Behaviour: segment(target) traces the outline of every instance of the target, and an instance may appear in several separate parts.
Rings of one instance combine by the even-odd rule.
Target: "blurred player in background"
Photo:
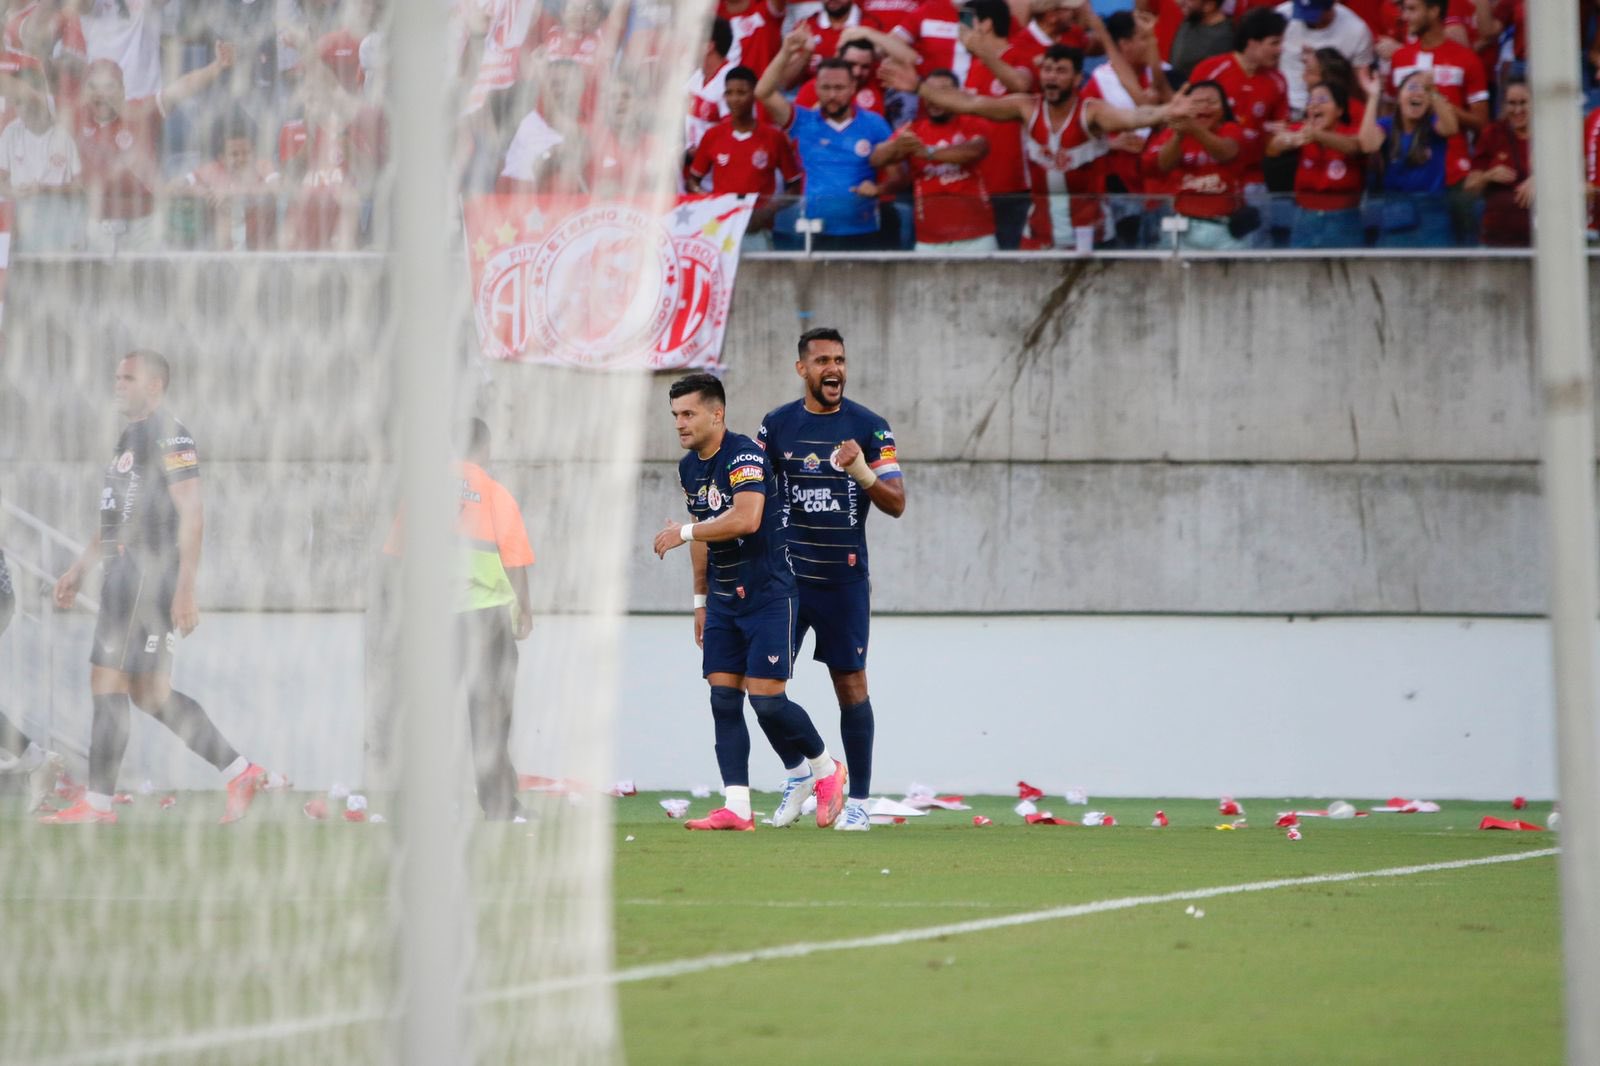
[[[797,609],[795,582],[784,539],[785,509],[778,480],[758,443],[725,427],[725,393],[720,380],[700,372],[677,380],[668,392],[679,441],[687,453],[680,462],[679,476],[693,522],[681,526],[670,521],[655,537],[653,547],[658,557],[687,542],[691,548],[696,643],[701,647],[716,736],[715,749],[724,784],[725,806],[685,825],[697,830],[753,830],[748,772],[750,740],[742,709],[746,689],[760,725],[776,751],[794,752],[816,785],[818,826],[827,827],[839,816],[847,777],[846,765],[833,759],[804,709],[786,697],[786,684],[791,672]]]
[[[29,776],[29,810],[35,809],[53,787],[60,775],[62,764],[61,757],[29,738],[4,714],[0,712],[0,773],[23,773]],[[4,553],[0,551],[0,634],[4,633],[15,612],[15,591]]]
[[[894,436],[886,420],[866,407],[845,398],[846,358],[842,335],[833,328],[816,328],[800,336],[796,369],[803,383],[803,397],[768,413],[756,437],[780,478],[789,515],[787,537],[798,589],[799,609],[794,641],[796,653],[808,629],[816,632],[814,659],[828,666],[838,701],[843,752],[851,769],[848,801],[834,828],[861,832],[871,827],[864,801],[869,797],[875,726],[866,673],[871,604],[865,522],[873,506],[896,519],[905,512],[905,492]],[[789,773],[773,825],[781,827],[794,823],[817,780],[796,750],[773,744]]]
[[[189,635],[200,623],[195,593],[204,528],[197,449],[189,430],[162,407],[170,380],[170,363],[160,354],[149,350],[131,352],[118,363],[115,382],[116,407],[128,421],[106,470],[100,505],[100,528],[81,556],[56,583],[53,597],[58,608],[70,609],[86,574],[103,559],[106,565],[100,607],[90,660],[93,703],[88,793],[70,807],[40,819],[49,824],[116,823],[112,804],[116,779],[129,738],[129,700],[166,727],[225,776],[227,793],[223,825],[241,819],[267,778],[266,770],[236,752],[197,702],[169,685],[176,637]]]

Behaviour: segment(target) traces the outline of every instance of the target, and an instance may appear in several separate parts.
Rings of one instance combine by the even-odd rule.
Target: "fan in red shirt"
[[[954,22],[956,38],[951,54],[966,62],[966,70],[960,81],[965,90],[973,95],[997,98],[1016,92],[1031,92],[1036,84],[1038,60],[1052,41],[1046,28],[1059,22],[1055,6],[1041,13],[1021,34],[1012,34],[1012,14],[1005,0],[969,0],[970,26]],[[984,133],[990,149],[978,166],[994,207],[997,241],[1002,250],[1019,249],[1031,204],[1028,196],[1029,182],[1023,159],[1021,139],[1008,126],[975,116],[991,125]],[[927,57],[907,43],[910,30],[891,33],[856,28],[845,35],[870,42],[886,55],[920,71],[928,65]],[[942,46],[945,22],[934,21],[929,42]],[[1035,10],[1042,4],[1060,5],[1061,0],[1035,0]],[[940,15],[954,16],[954,8]]]
[[[1184,247],[1211,250],[1248,248],[1250,235],[1232,221],[1243,206],[1242,158],[1246,132],[1234,119],[1223,87],[1215,82],[1199,82],[1188,85],[1176,100],[1187,101],[1187,107],[1170,122],[1167,129],[1152,138],[1146,153],[1156,172],[1170,177],[1176,212],[1189,221],[1180,239]]]
[[[1415,39],[1398,50],[1392,60],[1389,89],[1392,95],[1404,80],[1418,70],[1431,70],[1432,84],[1456,111],[1462,132],[1451,138],[1446,167],[1446,183],[1453,187],[1463,180],[1470,169],[1466,131],[1482,130],[1489,122],[1489,90],[1483,66],[1472,49],[1446,36],[1445,27],[1447,0],[1403,0],[1402,15]]]
[[[782,181],[785,195],[798,195],[803,185],[803,171],[789,137],[776,126],[759,120],[754,92],[759,77],[749,67],[739,66],[728,73],[725,80],[725,99],[730,115],[705,133],[687,171],[687,187],[690,192],[712,191],[717,193],[754,194],[759,197],[746,236],[745,246],[770,246],[770,241],[751,241],[753,236],[766,234],[779,205],[770,200]]]
[[[1058,45],[1048,49],[1039,67],[1040,93],[1012,93],[1002,97],[980,97],[936,83],[920,82],[909,65],[892,58],[883,64],[884,80],[892,89],[917,90],[924,101],[957,114],[977,115],[995,122],[1021,123],[1033,199],[1024,246],[1032,248],[1075,248],[1082,251],[1090,250],[1101,215],[1097,198],[1103,189],[1100,161],[1106,150],[1105,135],[1155,125],[1185,111],[1185,105],[1142,106],[1131,110],[1112,107],[1103,100],[1083,97],[1078,91],[1083,59],[1081,52]]]
[[[845,31],[837,56],[848,64],[857,87],[854,102],[858,108],[884,116],[886,104],[883,92],[873,78],[875,63],[875,51],[869,41],[849,35],[868,31],[863,27]],[[795,98],[795,107],[814,109],[819,106],[815,78],[801,86]]]
[[[381,110],[345,93],[334,71],[319,59],[307,61],[297,96],[303,108],[302,117],[285,123],[279,133],[279,160],[286,177],[299,187],[286,207],[284,223],[286,246],[297,251],[355,247],[361,202],[369,194],[387,152],[387,124]]]
[[[87,45],[78,16],[57,3],[47,4],[34,0],[18,4],[13,1],[4,18],[3,47],[6,52],[26,55],[51,64],[58,104],[75,104],[79,97],[87,56]]]
[[[161,187],[160,152],[166,110],[203,91],[233,64],[234,50],[227,42],[218,42],[215,61],[172,82],[153,97],[126,99],[121,69],[113,60],[95,60],[87,66],[83,100],[75,133],[89,205],[88,247],[93,251],[109,252],[157,247],[160,236],[155,218],[156,190]]]
[[[807,20],[806,25],[811,35],[811,54],[804,76],[807,80],[813,78],[822,60],[836,57],[839,52],[841,36],[848,29],[861,26],[881,31],[885,28],[872,16],[867,14],[852,0],[824,0],[822,10]]]
[[[212,246],[224,250],[271,248],[276,239],[278,173],[270,162],[255,155],[255,128],[245,116],[235,113],[222,126],[222,150],[218,157],[202,164],[182,179],[181,189],[202,198],[206,207]]]
[[[898,130],[889,144],[890,162],[909,161],[912,170],[917,251],[996,251],[995,221],[988,194],[977,166],[989,150],[986,134],[991,124],[973,115],[958,115],[931,101],[923,101],[919,118]],[[956,78],[951,71],[933,71],[923,81],[939,89],[958,93]]]
[[[1584,127],[1584,152],[1587,192],[1589,203],[1589,229],[1592,235],[1600,234],[1600,108],[1587,114]]]
[[[1222,87],[1235,120],[1244,135],[1243,150],[1238,161],[1244,183],[1254,199],[1264,191],[1265,179],[1261,164],[1268,135],[1279,131],[1289,118],[1288,87],[1278,68],[1287,20],[1275,10],[1258,8],[1247,13],[1240,24],[1237,40],[1239,50],[1202,61],[1191,71],[1190,84],[1213,81]]]
[[[897,27],[908,24],[920,5],[920,0],[862,0],[861,5],[863,12],[872,19],[887,32],[893,31]]]
[[[1083,89],[1084,95],[1103,99],[1114,106],[1130,108],[1142,103],[1158,104],[1170,99],[1173,93],[1162,64],[1152,15],[1122,11],[1113,13],[1104,20],[1102,46],[1109,58],[1115,52],[1124,62],[1103,64],[1092,73]],[[1109,141],[1110,150],[1104,158],[1107,205],[1120,244],[1131,247],[1137,246],[1146,206],[1140,195],[1144,192],[1143,155],[1151,130],[1125,131]]]
[[[1527,83],[1521,79],[1509,79],[1504,86],[1501,120],[1487,127],[1476,143],[1472,170],[1462,184],[1468,192],[1481,194],[1484,201],[1479,236],[1484,245],[1498,247],[1527,247],[1531,239],[1531,210],[1534,198],[1534,181],[1531,169],[1531,95]]]
[[[1160,61],[1164,62],[1169,58],[1175,37],[1185,18],[1186,12],[1180,0],[1135,0],[1135,11],[1155,16],[1154,32],[1159,52]]]
[[[735,63],[756,71],[763,71],[781,47],[783,18],[786,5],[782,0],[721,0],[717,9],[717,17],[727,20],[733,30],[734,44],[728,59]]]
[[[1332,249],[1358,247],[1365,243],[1360,207],[1365,181],[1365,158],[1360,149],[1347,88],[1339,84],[1321,83],[1308,90],[1305,121],[1271,138],[1267,150],[1269,155],[1299,152],[1294,184],[1297,210],[1291,236],[1291,247]]]
[[[925,0],[905,22],[894,30],[894,35],[915,50],[917,74],[924,77],[939,68],[951,71],[963,82],[972,57],[959,42],[960,20],[955,4],[948,0]]]

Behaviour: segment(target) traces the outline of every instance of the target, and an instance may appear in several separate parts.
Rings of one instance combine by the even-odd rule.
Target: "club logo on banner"
[[[627,203],[595,203],[585,198],[544,196],[487,196],[467,201],[465,213],[475,324],[485,358],[599,368],[718,369],[740,246],[754,204],[753,198],[730,196],[686,197],[663,216]]]

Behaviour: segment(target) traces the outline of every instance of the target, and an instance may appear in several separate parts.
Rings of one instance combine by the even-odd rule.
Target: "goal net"
[[[414,1062],[401,1040],[403,958],[422,906],[451,923],[455,943],[433,984],[459,1008],[462,1061],[617,1062],[624,1058],[611,984],[612,725],[628,559],[639,550],[634,502],[651,363],[626,293],[651,260],[623,240],[555,278],[523,263],[521,297],[561,298],[572,321],[509,352],[485,339],[484,307],[468,284],[476,248],[461,221],[482,195],[660,217],[675,195],[686,81],[706,38],[709,0],[462,0],[449,16],[350,0],[292,6],[299,21],[162,25],[167,99],[152,118],[127,69],[107,128],[160,123],[149,157],[162,171],[143,214],[86,181],[80,201],[19,206],[6,283],[0,406],[0,532],[16,608],[0,640],[0,713],[51,759],[0,752],[0,920],[8,961],[0,970],[0,1062]],[[446,833],[424,836],[401,816],[407,700],[400,653],[407,514],[445,506],[456,523],[482,487],[457,466],[450,498],[403,500],[401,458],[412,432],[398,398],[409,338],[396,328],[395,187],[406,179],[390,153],[410,117],[393,103],[399,78],[437,83],[450,137],[428,154],[452,193],[448,291],[423,293],[427,314],[447,318],[449,387],[436,398],[459,460],[469,456],[473,418],[487,428],[487,446],[469,457],[516,501],[531,549],[532,624],[509,687],[484,686],[482,638],[465,641],[463,614],[497,613],[510,644],[520,608],[460,597],[426,666],[450,677],[456,699],[425,711],[449,719],[453,743],[431,754],[424,771],[448,782]],[[200,624],[186,637],[150,631],[150,600],[165,606],[166,557],[120,541],[118,519],[171,500],[171,557],[187,568],[188,482],[197,483],[204,525],[194,586]],[[401,70],[389,50],[398,18],[437,19],[438,70]],[[401,895],[399,869],[408,850],[459,872],[460,893],[421,902]],[[98,797],[118,713],[131,723],[104,824],[39,824]],[[102,528],[107,536],[70,609],[57,605],[55,584]],[[517,776],[515,807],[496,807],[485,794],[498,742]],[[139,635],[109,667],[105,618]],[[146,451],[125,436],[138,415],[163,430]],[[604,343],[592,359],[557,348],[573,335]],[[40,64],[64,110],[58,48]],[[495,742],[497,694],[513,709],[509,736]],[[254,790],[239,784],[235,756],[265,771]],[[172,697],[148,678],[170,649]],[[149,385],[155,360],[157,352],[171,369],[164,391]],[[46,241],[42,213],[77,235]],[[518,594],[510,574],[474,585]],[[88,81],[77,106],[100,106]],[[156,591],[127,582],[134,565]],[[462,551],[438,563],[459,574]]]

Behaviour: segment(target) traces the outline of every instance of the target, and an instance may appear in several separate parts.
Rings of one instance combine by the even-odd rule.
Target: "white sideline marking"
[[[621,984],[677,977],[755,962],[797,958],[825,952],[891,946],[1147,906],[1201,900],[1302,886],[1412,876],[1417,874],[1517,862],[1557,855],[1561,849],[1553,847],[1512,854],[1427,864],[1289,878],[1141,896],[1131,896],[854,938],[807,942],[658,963],[605,973],[521,984],[465,997],[469,1004],[499,1004],[605,984]],[[214,1030],[82,1052],[39,1061],[38,1066],[95,1066],[106,1063],[130,1063],[148,1057],[293,1037],[320,1031],[382,1021],[393,1016],[387,1008],[371,1007],[353,1012]]]
[[[1309,885],[1409,876],[1416,874],[1521,861],[1559,854],[1559,848],[1546,848],[1522,853],[1370,871],[1315,875],[1152,895],[1126,897],[855,938],[791,944],[641,966],[607,974],[589,975],[523,984],[470,997],[476,1003],[499,1003],[607,983],[628,983],[687,975],[754,962],[796,958],[824,952],[891,946],[1158,904],[1202,900],[1218,897]]]

